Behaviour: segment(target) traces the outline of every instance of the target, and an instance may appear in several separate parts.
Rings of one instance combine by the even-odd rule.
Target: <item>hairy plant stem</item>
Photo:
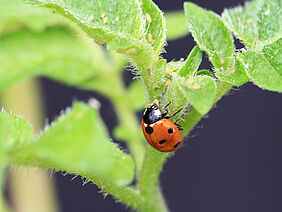
[[[138,181],[137,188],[140,192],[143,197],[148,200],[153,204],[149,204],[142,206],[144,207],[142,211],[153,211],[152,205],[153,206],[158,208],[157,212],[158,211],[164,211],[162,212],[168,211],[168,209],[166,205],[160,188],[159,181],[159,176],[166,158],[171,154],[169,153],[164,153],[157,150],[148,145],[147,146],[147,147],[145,155],[141,173],[140,172],[140,177]]]
[[[95,176],[87,176],[86,174],[85,178],[86,177],[92,181],[98,186],[104,190],[104,191],[108,192],[120,201],[139,211],[140,212],[167,212],[168,210],[166,207],[166,205],[159,188],[159,186],[155,192],[149,195],[144,195],[146,194],[141,193],[139,189],[135,187],[124,187],[118,186],[109,182],[105,180],[101,179],[97,180]]]
[[[147,145],[147,147],[144,160],[137,187],[140,191],[141,195],[147,199],[151,199],[155,201],[155,205],[159,204],[160,212],[168,211],[166,204],[165,206],[165,201],[156,201],[157,196],[163,200],[162,193],[161,193],[158,181],[159,181],[159,176],[163,166],[168,156],[173,155],[170,153],[163,153],[158,151]],[[202,118],[204,115],[199,113],[192,107],[189,112],[185,115],[181,123],[184,129],[183,134],[184,138]],[[231,89],[232,85],[228,83],[222,82],[217,82],[217,91],[216,95],[214,99],[214,104],[225,94]],[[141,211],[151,211],[153,210],[146,210],[149,208],[144,208],[146,209]]]

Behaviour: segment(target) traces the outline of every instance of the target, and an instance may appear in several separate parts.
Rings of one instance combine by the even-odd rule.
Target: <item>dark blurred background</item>
[[[282,212],[282,100],[282,96],[276,93],[260,89],[251,83],[248,83],[239,88],[234,88],[229,95],[224,97],[209,114],[207,118],[203,119],[186,139],[182,148],[167,162],[161,175],[161,184],[171,212]],[[97,187],[90,183],[83,186],[80,177],[71,180],[73,176],[57,173],[55,176],[58,196],[62,212],[96,212],[100,211],[107,212],[131,211],[118,202],[117,204],[109,194],[105,199]],[[102,102],[101,114],[111,132],[118,122],[115,112],[107,99],[96,93],[76,89],[42,78],[42,84],[45,97],[46,113],[50,122],[59,115],[60,111],[71,105],[74,100],[86,101],[93,96]],[[166,49],[167,53],[162,56],[169,60],[186,58],[195,44],[191,35],[175,41],[168,42]],[[246,1],[232,0],[226,1],[222,0],[206,1],[192,1],[200,6],[221,14],[224,8],[241,5]],[[154,2],[164,11],[182,10],[184,1],[158,0]],[[133,77],[129,71],[124,71],[124,79],[126,84],[130,83]],[[201,67],[209,69],[210,65],[206,57]]]

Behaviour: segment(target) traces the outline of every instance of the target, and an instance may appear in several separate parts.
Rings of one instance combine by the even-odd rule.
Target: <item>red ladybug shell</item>
[[[175,124],[171,121],[168,119],[162,118],[156,122],[149,125],[153,129],[152,132],[148,133],[145,128],[148,126],[142,119],[142,129],[145,137],[149,144],[156,149],[162,152],[170,152],[175,150],[181,146],[183,138],[179,130]]]

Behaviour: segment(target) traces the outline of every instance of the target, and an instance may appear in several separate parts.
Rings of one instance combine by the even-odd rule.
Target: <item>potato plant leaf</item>
[[[12,113],[7,113],[3,110],[0,114],[0,118],[2,121],[1,131],[4,133],[3,138],[4,149],[15,148],[17,148],[23,145],[30,143],[33,138],[33,130],[31,125],[26,121],[20,117],[16,115],[10,114]]]
[[[166,26],[165,19],[162,12],[155,3],[151,0],[142,0],[140,4],[143,12],[143,14],[146,18],[146,24],[145,28],[146,34],[146,38],[148,42],[153,48],[155,53],[155,57],[157,57],[162,51],[166,41],[166,35],[165,30],[166,32]]]
[[[282,24],[281,1],[279,0],[255,0],[247,4],[243,7],[240,6],[233,9],[225,9],[222,15],[223,19],[231,31],[235,33],[236,36],[244,42],[246,46],[255,51],[261,49],[264,45],[272,43],[281,37],[282,31]]]
[[[253,82],[255,84],[262,88],[273,91],[282,92],[282,74],[281,70],[282,62],[282,50],[281,45],[282,39],[278,39],[275,43],[267,45],[263,48],[263,53],[258,53],[249,51],[241,54],[240,58],[244,65],[246,69],[247,74]]]
[[[119,1],[103,0],[90,1],[86,0],[66,0],[62,1],[58,0],[27,0],[28,3],[38,6],[52,9],[77,24],[93,39],[99,44],[109,44],[109,49],[114,49],[119,52],[128,55],[132,62],[140,68],[146,68],[150,66],[155,56],[153,47],[147,41],[145,34],[146,18],[143,13],[139,1],[133,0],[117,0]],[[153,8],[149,7],[150,11]],[[144,60],[139,60],[140,57]],[[158,42],[160,41],[155,38]]]
[[[178,73],[180,76],[188,78],[194,75],[198,69],[202,61],[202,52],[197,44],[192,50],[183,65],[180,69]]]
[[[231,33],[224,24],[220,17],[214,13],[203,9],[194,4],[189,2],[184,2],[184,9],[188,26],[188,27],[199,47],[207,53],[213,65],[217,71],[218,69],[227,70],[231,68],[234,59],[233,58],[234,48],[233,41]]]
[[[31,143],[29,139],[19,145],[11,145],[6,153],[9,164],[15,164],[30,165],[45,168],[53,168],[71,173],[78,174],[89,179],[101,179],[106,180],[120,186],[129,184],[133,180],[134,174],[134,163],[131,157],[120,150],[115,144],[111,142],[106,129],[99,115],[98,111],[82,103],[76,103],[71,110],[68,111],[37,137],[35,137]],[[14,121],[14,117],[11,115],[5,118]],[[9,137],[19,137],[10,132]],[[23,131],[22,126],[19,128]],[[17,122],[12,124],[18,124]]]
[[[235,56],[235,67],[225,70],[221,70],[216,72],[216,76],[221,80],[229,83],[236,86],[239,86],[249,81],[251,79],[247,76],[245,68],[240,59],[239,58],[240,53],[236,53]]]
[[[266,58],[269,63],[281,77],[282,75],[282,37],[275,42],[272,44],[271,44],[264,46],[263,50],[263,54],[265,58]]]
[[[207,113],[210,109],[212,107],[217,88],[216,83],[214,79],[208,76],[195,76],[197,77],[193,77],[186,79],[182,78],[178,79],[178,85],[180,89],[183,93],[187,100],[199,113],[203,114]]]

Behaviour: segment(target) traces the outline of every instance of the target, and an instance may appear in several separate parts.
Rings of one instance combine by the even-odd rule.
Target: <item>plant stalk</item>
[[[159,205],[159,212],[164,212],[168,211],[167,207],[164,201],[156,202],[156,197],[159,191],[159,196],[162,196],[158,182],[160,173],[165,162],[167,157],[173,154],[167,153],[160,152],[147,145],[147,147],[144,160],[137,187],[140,191],[143,196],[147,199],[152,199],[155,201],[155,205]],[[189,112],[185,115],[183,119],[180,123],[184,129],[183,134],[184,137],[189,134],[196,124],[202,119],[204,115],[199,113],[192,107]],[[223,82],[217,82],[217,92],[214,99],[214,104],[233,87],[231,84]],[[140,211],[153,211],[151,210],[146,210],[149,208],[145,208],[145,210]]]

